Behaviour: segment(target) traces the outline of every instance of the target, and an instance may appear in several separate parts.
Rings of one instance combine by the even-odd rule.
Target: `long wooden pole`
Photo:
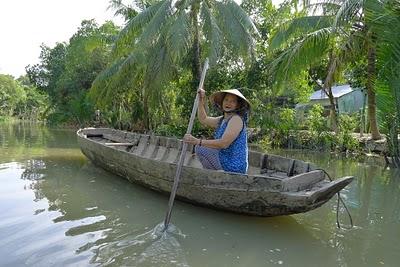
[[[186,153],[187,147],[187,143],[183,142],[182,148],[177,166],[174,182],[171,192],[169,200],[167,213],[164,222],[164,231],[167,229],[170,221],[171,215],[172,210],[176,193],[178,187],[181,171],[184,161]],[[200,94],[196,93],[196,97],[194,103],[189,123],[187,129],[186,133],[189,134],[191,133],[193,127],[194,121],[198,107],[199,99],[199,95]],[[203,68],[199,85],[198,90],[203,87],[205,77],[209,64],[208,57],[205,61]]]

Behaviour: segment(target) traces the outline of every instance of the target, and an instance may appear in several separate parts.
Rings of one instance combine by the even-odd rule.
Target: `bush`
[[[340,151],[341,152],[349,152],[347,151],[355,152],[359,150],[360,150],[360,145],[357,139],[353,137],[352,133],[354,132],[358,124],[356,118],[357,117],[352,117],[346,114],[344,114],[339,116],[338,125],[339,129],[339,133],[336,137],[336,149]]]
[[[292,138],[291,133],[298,128],[296,123],[295,116],[295,110],[288,108],[275,109],[275,110],[269,117],[265,124],[260,127],[262,132],[266,134],[263,136],[268,135],[268,146],[275,147],[283,147],[287,146],[292,143]],[[266,140],[262,140],[259,142],[263,142]]]
[[[327,122],[323,115],[324,108],[319,104],[315,104],[317,105],[313,105],[307,116],[307,120],[306,124],[308,128],[308,130],[318,135],[327,130]]]
[[[165,124],[158,126],[155,130],[155,134],[165,136],[170,136],[175,137],[181,139],[185,134],[187,130],[187,125],[171,122],[172,123]],[[200,123],[196,121],[195,122],[192,131],[192,135],[196,137],[211,138],[214,131],[214,130],[210,128],[202,127]]]
[[[258,143],[262,149],[262,150],[266,150],[270,149],[272,145],[272,141],[270,139],[268,135],[264,135],[259,141]]]

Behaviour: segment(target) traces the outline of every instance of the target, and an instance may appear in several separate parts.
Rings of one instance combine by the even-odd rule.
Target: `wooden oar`
[[[164,222],[164,231],[167,229],[169,224],[173,205],[175,197],[179,182],[181,170],[183,165],[186,153],[187,147],[187,143],[183,142],[182,148],[179,160],[177,166],[174,182],[171,192],[169,200],[167,213]],[[192,130],[198,106],[199,99],[199,95],[200,94],[196,93],[196,97],[194,103],[188,127],[187,128],[187,134],[190,134]],[[199,85],[198,90],[203,87],[205,77],[208,67],[209,67],[208,58],[205,61],[203,68]]]

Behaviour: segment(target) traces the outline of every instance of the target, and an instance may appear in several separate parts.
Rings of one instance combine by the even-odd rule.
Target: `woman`
[[[222,111],[223,115],[218,117],[211,117],[207,115],[205,108],[205,91],[200,88],[199,93],[198,119],[202,124],[216,129],[214,133],[214,139],[201,139],[193,137],[191,134],[186,134],[183,140],[188,143],[196,145],[195,151],[204,168],[210,169],[221,170],[232,172],[243,173],[247,173],[248,163],[247,134],[246,130],[247,116],[250,108],[250,104],[246,98],[237,89],[225,90],[217,92],[211,95],[210,100]]]

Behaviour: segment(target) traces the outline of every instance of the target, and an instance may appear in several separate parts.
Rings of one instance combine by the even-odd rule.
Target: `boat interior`
[[[111,129],[92,128],[94,129],[82,129],[80,133],[86,137],[94,141],[113,148],[119,150],[128,152],[138,156],[155,160],[171,163],[177,163],[179,159],[181,149],[183,144],[181,140],[174,138],[127,132]],[[249,164],[248,175],[255,175],[283,179],[312,171],[314,168],[310,163],[298,160],[263,153],[249,150]],[[188,145],[185,158],[184,165],[197,168],[202,168],[201,164],[194,152],[194,145]]]

